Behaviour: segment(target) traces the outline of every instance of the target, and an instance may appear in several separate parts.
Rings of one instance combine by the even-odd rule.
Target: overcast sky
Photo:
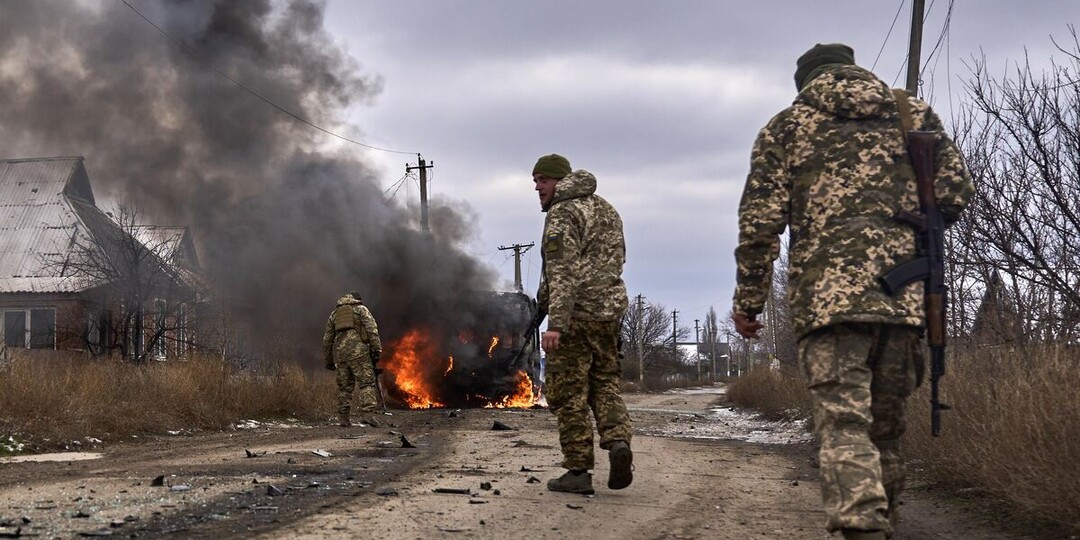
[[[351,110],[340,129],[376,146],[417,153],[434,162],[431,197],[467,202],[478,224],[469,250],[498,270],[508,289],[513,279],[513,259],[498,246],[537,241],[544,222],[529,174],[537,156],[557,152],[598,177],[598,192],[618,208],[625,223],[628,260],[624,276],[630,293],[680,311],[680,322],[691,326],[713,305],[722,315],[730,311],[737,207],[756,130],[794,98],[794,59],[817,42],[844,42],[854,47],[857,62],[896,86],[904,86],[902,67],[907,52],[911,2],[854,0],[825,2],[615,1],[431,1],[330,1],[325,26],[361,64],[365,73],[382,77],[382,90],[372,101]],[[1045,63],[1055,49],[1050,37],[1069,42],[1068,25],[1080,19],[1080,1],[955,0],[948,33],[928,63],[922,92],[946,120],[959,104],[972,55],[984,55],[996,75],[1027,52],[1034,63]],[[375,165],[388,189],[403,176],[406,161],[415,163],[415,156],[357,149]],[[939,41],[950,1],[930,0],[924,33],[923,63]],[[523,266],[526,292],[536,292],[541,259],[535,248],[526,254]],[[396,197],[419,198],[416,183],[409,181]]]

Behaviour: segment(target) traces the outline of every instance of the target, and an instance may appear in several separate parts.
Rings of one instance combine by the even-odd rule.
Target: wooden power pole
[[[434,167],[434,162],[427,164],[419,153],[417,154],[418,162],[418,166],[412,166],[406,163],[406,174],[415,170],[419,170],[419,183],[421,211],[421,223],[422,231],[426,233],[430,231],[428,216],[427,172],[427,169]]]
[[[499,250],[514,250],[515,266],[515,290],[520,293],[524,292],[523,288],[521,272],[521,255],[530,248],[534,246],[533,241],[528,244],[514,244],[510,246],[499,246]]]
[[[924,0],[913,0],[907,72],[906,89],[911,96],[917,96],[920,66],[921,62],[920,56],[921,52],[922,33],[924,16]]]

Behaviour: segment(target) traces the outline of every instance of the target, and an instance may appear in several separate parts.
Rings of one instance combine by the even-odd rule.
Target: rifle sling
[[[903,139],[906,147],[908,136],[908,132],[913,130],[913,124],[907,90],[893,88],[892,92],[896,101],[901,123]]]

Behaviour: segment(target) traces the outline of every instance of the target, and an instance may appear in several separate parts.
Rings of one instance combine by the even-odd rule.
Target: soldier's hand
[[[541,336],[541,345],[545,352],[550,352],[559,349],[559,341],[562,334],[558,331],[547,330]]]
[[[733,312],[731,318],[735,325],[737,332],[743,337],[749,339],[755,339],[759,337],[758,332],[764,325],[760,322],[755,320],[755,318],[743,312]]]

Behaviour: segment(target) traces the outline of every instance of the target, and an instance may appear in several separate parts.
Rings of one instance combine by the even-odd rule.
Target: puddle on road
[[[55,462],[78,461],[99,459],[103,457],[102,453],[82,452],[63,452],[59,453],[53,453],[30,455],[26,455],[0,458],[0,464],[9,463],[38,462]]]
[[[706,412],[664,409],[630,409],[671,415],[669,421],[661,427],[643,430],[644,434],[652,436],[693,438],[699,439],[734,440],[764,444],[794,444],[810,442],[812,437],[805,420],[787,421],[769,421],[758,418],[756,413],[725,407],[714,407]],[[711,394],[722,395],[726,394],[726,386],[715,386],[677,389],[664,392],[668,394]]]

